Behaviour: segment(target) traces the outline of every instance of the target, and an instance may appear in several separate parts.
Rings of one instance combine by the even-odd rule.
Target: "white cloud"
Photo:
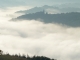
[[[28,53],[32,55],[36,54],[37,55],[44,55],[49,57],[53,57],[61,60],[62,59],[67,59],[68,57],[68,60],[70,59],[70,60],[74,57],[72,56],[80,55],[77,53],[80,53],[79,49],[80,50],[79,46],[80,48],[80,44],[78,43],[80,43],[79,39],[80,41],[79,35],[80,37],[80,31],[79,33],[80,28],[76,28],[64,27],[57,24],[45,24],[41,22],[33,20],[34,21],[29,21],[29,20],[27,21],[20,21],[14,22],[10,21],[9,23],[9,21],[5,22],[2,26],[0,23],[0,39],[1,43],[0,46],[2,47],[0,47],[3,51],[7,52],[8,51],[10,53],[23,53],[27,54]]]
[[[4,16],[5,12],[3,15],[3,18],[2,16],[0,17],[4,20],[0,20],[0,49],[1,49],[5,52],[9,52],[11,54],[19,53],[23,54],[24,52],[24,54],[37,55],[42,55],[47,56],[53,58],[55,58],[59,60],[77,60],[75,59],[79,60],[80,58],[80,36],[79,38],[80,34],[80,27],[75,28],[73,27],[66,27],[58,24],[52,23],[46,24],[42,22],[33,20],[32,21],[28,20],[24,21],[19,21],[13,22],[15,21],[11,21],[7,20],[11,18],[9,17],[8,19],[5,15]],[[4,17],[6,17],[7,19],[4,19]],[[12,13],[11,11],[10,15]]]
[[[0,9],[0,21],[8,20],[15,17],[22,15],[22,13],[14,13],[17,11],[23,10],[27,10],[33,7],[29,6],[19,6],[17,7],[7,7],[4,9]]]

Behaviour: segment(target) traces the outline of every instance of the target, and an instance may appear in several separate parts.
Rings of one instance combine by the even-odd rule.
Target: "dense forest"
[[[24,20],[22,19],[27,20],[31,20],[36,19],[34,20],[39,20],[39,19],[45,23],[56,23],[65,25],[75,27],[80,27],[80,13],[78,12],[73,12],[67,13],[53,14],[49,14],[44,11],[39,12],[33,13],[23,15],[16,18],[16,19],[20,20]],[[14,18],[14,20],[15,20],[15,19]],[[77,24],[76,25],[76,23],[77,23]]]
[[[5,54],[4,55],[2,50],[0,50],[0,60],[54,60],[56,59],[51,59],[47,57],[43,56],[35,56],[35,55],[31,57],[30,57],[28,54],[26,58],[26,55],[19,55],[21,54],[17,55],[19,54],[11,55],[9,53]]]

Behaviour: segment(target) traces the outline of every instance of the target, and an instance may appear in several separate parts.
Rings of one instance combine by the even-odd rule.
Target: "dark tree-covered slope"
[[[2,50],[0,50],[0,60],[54,60],[56,59],[52,59],[44,56],[36,56],[30,57],[28,54],[27,58],[25,55],[19,55],[21,54],[17,55],[18,54],[13,55],[7,54],[3,54]]]
[[[55,59],[51,59],[47,57],[42,56],[38,56],[28,57],[15,55],[9,55],[5,54],[7,55],[0,55],[0,60],[53,60]]]
[[[23,15],[16,18],[16,19],[21,20],[25,19],[26,20],[30,20],[35,19],[36,20],[41,19],[43,22],[48,23],[53,23],[51,22],[56,23],[57,23],[69,26],[76,27],[80,27],[80,13],[78,12],[65,13],[57,14],[48,14],[43,11],[39,12],[28,14]]]

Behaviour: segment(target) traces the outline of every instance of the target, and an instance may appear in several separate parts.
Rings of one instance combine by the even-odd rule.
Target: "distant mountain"
[[[39,12],[28,14],[23,15],[16,18],[16,19],[21,20],[25,19],[25,20],[29,19],[28,20],[36,19],[35,20],[41,19],[43,22],[48,23],[53,23],[51,22],[56,23],[57,23],[69,26],[76,27],[80,27],[80,13],[78,12],[65,13],[57,14],[49,14],[44,12],[46,11],[43,11]]]
[[[44,10],[49,13],[55,14],[56,13],[62,13],[75,12],[80,12],[80,8],[78,7],[73,7],[69,6],[67,7],[62,7],[62,4],[61,6],[51,6],[45,5],[41,7],[35,7],[28,10],[21,11],[15,12],[18,13],[26,13],[26,14],[39,12]],[[64,6],[65,6],[65,4],[63,5]]]
[[[65,8],[70,7],[76,8],[74,7],[79,8],[80,8],[80,2],[76,3],[64,3],[56,6],[63,8],[62,7],[64,8],[65,6]]]
[[[15,12],[18,13],[28,13],[26,14],[30,13],[34,13],[39,12],[45,10],[46,11],[48,9],[57,9],[57,7],[50,6],[46,5],[45,5],[41,7],[35,7],[28,10],[21,11]]]

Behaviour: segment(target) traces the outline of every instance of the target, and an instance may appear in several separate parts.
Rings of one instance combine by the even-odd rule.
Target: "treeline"
[[[16,18],[16,19],[21,20],[31,20],[35,19],[36,20],[41,19],[42,22],[47,23],[56,23],[65,25],[75,27],[80,27],[80,12],[73,12],[67,13],[53,14],[49,14],[44,11],[39,12],[33,13],[22,15]],[[14,20],[15,20],[15,19],[14,18]]]
[[[47,57],[43,56],[35,56],[35,55],[31,57],[29,55],[25,56],[27,55],[19,55],[21,54],[17,55],[19,54],[11,55],[9,53],[5,54],[4,55],[2,50],[0,50],[0,60],[54,60],[56,59],[51,59]]]

